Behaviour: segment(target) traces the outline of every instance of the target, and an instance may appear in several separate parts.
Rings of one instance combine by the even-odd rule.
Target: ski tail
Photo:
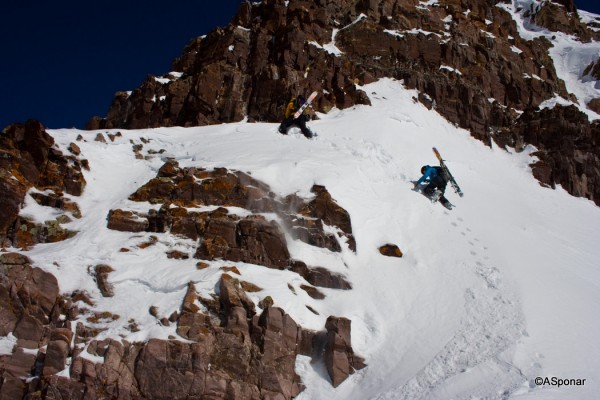
[[[318,94],[317,90],[311,93],[311,94],[303,105],[298,109],[294,115],[294,119],[298,118],[304,111],[307,107],[311,105],[312,101],[315,99]]]
[[[453,176],[446,165],[438,150],[434,147],[432,149],[436,157],[439,161],[442,168],[446,173],[449,179],[451,185],[456,193],[457,193],[461,198],[464,194],[457,183]]]

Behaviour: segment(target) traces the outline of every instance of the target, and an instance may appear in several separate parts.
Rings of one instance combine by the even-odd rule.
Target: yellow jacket
[[[297,107],[295,106],[296,100],[296,98],[292,98],[288,104],[285,110],[284,116],[286,119],[293,115],[297,110]]]

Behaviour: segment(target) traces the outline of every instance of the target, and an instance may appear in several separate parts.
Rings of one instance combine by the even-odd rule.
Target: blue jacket
[[[418,180],[416,184],[418,185],[422,183],[423,181],[427,180],[431,182],[433,179],[439,175],[438,172],[437,168],[427,165],[426,164],[424,173],[422,177]]]

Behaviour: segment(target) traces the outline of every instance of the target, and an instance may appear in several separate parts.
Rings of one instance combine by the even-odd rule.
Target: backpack
[[[300,95],[300,96],[297,97],[293,99],[295,108],[298,109],[303,105],[306,101],[304,97]]]
[[[438,176],[439,176],[447,182],[450,180],[450,176],[449,175],[445,169],[439,166],[434,166],[433,169],[434,167],[436,171]]]

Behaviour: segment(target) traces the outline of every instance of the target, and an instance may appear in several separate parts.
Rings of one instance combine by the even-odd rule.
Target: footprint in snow
[[[446,382],[461,374],[474,369],[480,365],[485,369],[493,368],[502,374],[494,375],[487,382],[481,382],[477,398],[504,398],[509,396],[498,396],[499,393],[511,394],[529,380],[519,369],[503,361],[499,355],[517,342],[524,332],[524,318],[518,301],[512,291],[502,284],[501,273],[497,268],[487,266],[480,262],[476,262],[474,272],[483,279],[483,285],[465,289],[464,295],[465,315],[461,324],[452,337],[430,362],[398,391],[394,388],[394,398],[410,400],[431,398],[432,392]]]

